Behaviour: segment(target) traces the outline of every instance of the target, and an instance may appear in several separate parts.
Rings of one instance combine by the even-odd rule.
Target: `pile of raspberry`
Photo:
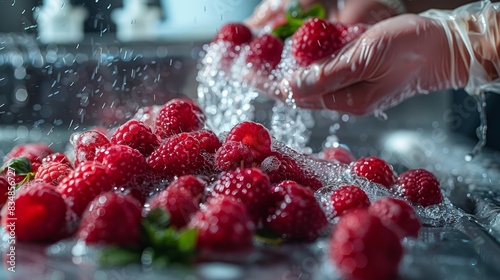
[[[277,94],[277,87],[282,79],[297,69],[307,67],[313,63],[337,54],[348,44],[360,36],[368,27],[364,25],[346,25],[339,22],[330,22],[324,19],[316,17],[302,19],[303,23],[291,34],[283,36],[275,32],[271,33],[264,33],[258,30],[251,30],[243,23],[229,23],[221,27],[214,39],[205,49],[206,53],[202,61],[203,68],[199,76],[199,80],[220,77],[240,82],[255,89],[259,92],[267,94]],[[273,30],[281,30],[278,22]]]
[[[16,242],[52,243],[62,239],[77,239],[90,245],[117,246],[133,252],[154,252],[154,256],[163,256],[171,262],[195,263],[207,255],[249,253],[265,240],[274,240],[278,243],[312,242],[320,238],[329,238],[331,259],[345,276],[359,278],[375,275],[381,279],[395,275],[403,253],[400,240],[405,237],[417,237],[421,223],[412,205],[422,207],[438,204],[442,199],[439,182],[430,172],[422,169],[410,170],[397,176],[389,164],[378,157],[355,158],[349,150],[341,146],[323,150],[319,155],[305,155],[280,148],[264,125],[249,121],[240,123],[224,134],[217,135],[206,127],[206,115],[192,99],[174,99],[158,108],[142,108],[140,116],[112,129],[97,128],[75,134],[70,138],[71,148],[64,153],[53,150],[44,143],[19,144],[5,156],[0,183],[3,225],[8,234],[15,235]],[[380,188],[390,190],[394,195],[374,200],[353,179],[349,184],[339,185],[332,189],[325,184],[339,173],[321,174],[307,166],[307,162],[323,162],[349,170],[351,176],[364,178]],[[330,212],[326,212],[315,195],[326,188],[330,188],[328,201]],[[12,219],[16,219],[15,231],[6,226]],[[15,211],[8,210],[14,205]]]

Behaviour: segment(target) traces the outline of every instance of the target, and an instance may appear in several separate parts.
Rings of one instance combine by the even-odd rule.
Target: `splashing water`
[[[486,144],[487,127],[486,105],[485,94],[483,90],[475,94],[472,94],[472,97],[476,100],[478,113],[479,113],[480,123],[479,127],[478,127],[476,132],[478,139],[478,143],[474,147],[472,151],[465,156],[465,160],[469,162],[479,153]]]

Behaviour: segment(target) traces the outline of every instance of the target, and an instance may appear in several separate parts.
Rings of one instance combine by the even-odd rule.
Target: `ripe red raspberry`
[[[237,201],[245,205],[249,214],[255,222],[259,221],[265,213],[269,205],[269,193],[271,188],[270,185],[269,177],[258,168],[243,168],[223,173],[214,184],[213,191],[213,195],[231,196]]]
[[[195,214],[189,225],[190,228],[194,228],[198,230],[197,242],[196,245],[199,250],[215,252],[226,252],[245,251],[251,249],[252,245],[253,233],[254,226],[250,218],[244,205],[236,201],[230,197],[223,196],[212,198],[202,207],[200,211]]]
[[[215,155],[215,163],[217,168],[222,171],[228,171],[238,169],[236,168],[250,167],[252,166],[254,159],[251,149],[246,145],[241,142],[237,141],[226,141],[217,151]]]
[[[72,165],[67,156],[63,153],[57,152],[59,153],[54,153],[47,156],[42,160],[42,165],[46,163],[52,162],[56,162],[64,164],[72,168]]]
[[[104,167],[108,170],[108,175],[113,181],[115,186],[119,187],[128,186],[132,183],[133,184],[138,175],[145,174],[148,168],[145,157],[137,150],[125,145],[111,145],[99,150],[96,155],[96,161],[102,163]]]
[[[282,153],[273,151],[269,156],[262,161],[260,167],[269,177],[271,183],[279,183],[283,181],[288,180],[296,181],[303,176],[303,172],[301,168],[297,162],[291,157]]]
[[[396,181],[396,177],[393,171],[393,167],[383,160],[377,157],[372,156],[358,159],[352,166],[351,170],[356,176],[364,177],[370,181],[377,183],[389,189]]]
[[[233,45],[240,45],[251,42],[253,36],[251,31],[246,25],[239,23],[228,23],[221,27],[221,28],[216,35],[214,41],[222,41],[227,42]]]
[[[203,129],[200,130],[191,132],[190,133],[191,135],[197,139],[200,143],[200,149],[201,149],[208,153],[213,154],[220,148],[222,144],[220,140],[214,132],[209,130]]]
[[[336,216],[342,216],[349,212],[353,210],[358,209],[369,208],[370,204],[369,198],[363,190],[357,186],[353,185],[345,185],[347,186],[342,186],[335,190],[331,195],[331,200],[332,206]]]
[[[72,138],[73,144],[75,148],[75,160],[74,165],[75,167],[82,163],[86,161],[91,161],[95,160],[95,155],[97,151],[101,148],[109,146],[110,142],[107,137],[103,134],[95,131],[87,131],[79,134],[75,134]]]
[[[199,208],[195,201],[195,199],[189,190],[182,188],[173,188],[169,186],[164,190],[159,193],[150,200],[150,209],[162,208],[168,212],[170,216],[170,224],[179,229],[184,227],[190,220],[193,215],[197,212]]]
[[[111,138],[111,144],[126,145],[138,150],[142,154],[146,157],[150,155],[160,144],[160,140],[158,136],[152,132],[152,130],[141,122],[137,120],[129,120],[129,121],[117,128],[112,137]]]
[[[398,267],[403,255],[403,249],[398,236],[382,222],[380,218],[369,214],[367,210],[356,210],[348,213],[342,217],[332,233],[329,246],[330,248],[330,257],[340,271],[341,275],[347,279],[397,279]]]
[[[129,195],[125,195],[112,192],[108,192],[100,195],[93,199],[83,214],[82,220],[77,233],[78,238],[90,244],[113,245],[127,247],[134,247],[139,245],[141,232],[141,205],[136,199]]]
[[[20,144],[14,147],[10,152],[5,155],[3,163],[5,163],[11,159],[21,157],[25,157],[30,161],[32,168],[33,172],[36,172],[38,168],[41,165],[43,158],[55,152],[50,147],[43,143],[28,143],[24,144]]]
[[[307,187],[314,191],[322,187],[322,183],[310,172],[301,168],[297,161],[288,155],[273,151],[270,155],[262,161],[260,167],[270,178],[271,183],[279,183],[283,181],[288,180],[294,181],[298,183],[303,186]]]
[[[386,226],[394,230],[400,238],[409,237],[418,237],[418,234],[421,227],[421,223],[417,214],[411,205],[402,200],[389,197],[385,197],[373,202],[368,209],[371,214],[379,217]]]
[[[57,162],[49,162],[41,165],[35,175],[35,179],[39,179],[56,187],[73,169],[67,165],[63,163]]]
[[[261,124],[249,121],[245,121],[240,123],[232,128],[228,134],[225,141],[237,141],[241,142],[246,145],[250,148],[254,157],[255,161],[260,163],[262,160],[271,154],[271,136],[268,130]]]
[[[17,242],[24,241],[53,241],[64,226],[66,221],[66,205],[61,195],[55,190],[53,186],[44,182],[37,181],[33,181],[28,188],[18,193],[14,200],[16,211],[7,211],[2,217],[2,224],[7,232],[12,232],[15,236]],[[15,228],[8,225],[15,219]]]
[[[322,159],[336,163],[349,164],[357,159],[354,156],[348,149],[341,146],[337,146],[339,147],[331,147],[327,148],[322,151]]]
[[[345,45],[342,35],[342,30],[337,29],[335,25],[325,20],[318,18],[311,18],[302,24],[302,26],[292,35],[292,55],[300,65],[306,66],[317,60],[324,58],[334,53]]]
[[[200,141],[190,133],[180,133],[165,140],[150,156],[147,161],[149,166],[155,174],[164,178],[170,178],[174,176],[178,176],[192,174],[203,174],[209,172],[213,169],[213,162],[210,162],[210,158],[204,149],[202,149]]]
[[[202,110],[190,100],[178,98],[179,99],[174,99],[165,104],[160,110],[155,122],[155,133],[163,139],[171,137],[173,135],[183,132],[189,132],[202,129],[206,121],[206,117]]]
[[[0,209],[2,208],[5,203],[6,203],[9,196],[9,190],[11,187],[6,177],[2,176],[0,176]]]
[[[113,178],[110,175],[108,169],[98,162],[88,161],[79,165],[58,184],[57,191],[60,192],[68,204],[69,207],[79,218],[87,206],[95,197],[104,192],[112,190],[114,186]]]
[[[281,55],[284,46],[282,40],[272,35],[268,34],[265,34],[258,37],[251,41],[249,45],[249,50],[246,56],[246,62],[251,64],[253,69],[267,73],[274,69],[279,63],[281,59]]]
[[[204,180],[196,176],[190,175],[185,175],[179,177],[168,185],[169,189],[180,188],[185,189],[191,193],[191,196],[195,198],[195,203],[198,205],[201,201],[205,193],[205,189],[207,184]]]
[[[273,187],[271,191],[271,198],[274,202],[264,223],[266,227],[276,234],[291,240],[302,240],[311,241],[321,236],[324,232],[328,224],[326,217],[316,200],[312,191],[292,181],[284,181]]]
[[[424,169],[413,169],[405,172],[398,177],[398,186],[396,192],[403,197],[414,203],[418,204],[425,207],[431,205],[440,203],[443,199],[438,179],[430,172]]]

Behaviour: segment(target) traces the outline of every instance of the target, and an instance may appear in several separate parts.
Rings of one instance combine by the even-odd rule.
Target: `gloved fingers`
[[[356,84],[343,88],[333,92],[326,93],[321,96],[321,101],[324,109],[333,110],[359,116],[363,116],[372,113],[374,104],[374,96],[375,92],[373,91],[372,84],[367,82],[361,82]]]
[[[283,13],[289,1],[285,0],[267,0],[260,3],[254,11],[252,15],[247,19],[245,23],[252,29],[260,29],[268,24],[279,15]]]
[[[298,70],[289,77],[284,80],[281,84],[281,91],[285,94],[291,91],[295,99],[300,99],[306,97],[315,97],[317,98],[327,92],[332,92],[357,83],[365,78],[361,75],[363,66],[359,66],[357,62],[353,61],[357,57],[355,54],[356,47],[353,46],[334,58],[329,58],[312,64],[307,68]]]

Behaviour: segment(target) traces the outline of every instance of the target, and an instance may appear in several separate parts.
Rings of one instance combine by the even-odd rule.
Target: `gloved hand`
[[[325,108],[360,115],[364,115],[391,107],[416,94],[452,88],[466,87],[470,92],[478,88],[487,89],[499,89],[500,82],[498,77],[500,72],[499,47],[500,42],[499,23],[499,7],[490,3],[481,2],[465,6],[454,11],[451,18],[448,13],[440,11],[431,11],[420,16],[414,15],[403,15],[376,24],[334,58],[326,59],[313,64],[307,69],[298,71],[281,83],[281,90],[285,98],[291,90],[298,106],[316,109]]]

